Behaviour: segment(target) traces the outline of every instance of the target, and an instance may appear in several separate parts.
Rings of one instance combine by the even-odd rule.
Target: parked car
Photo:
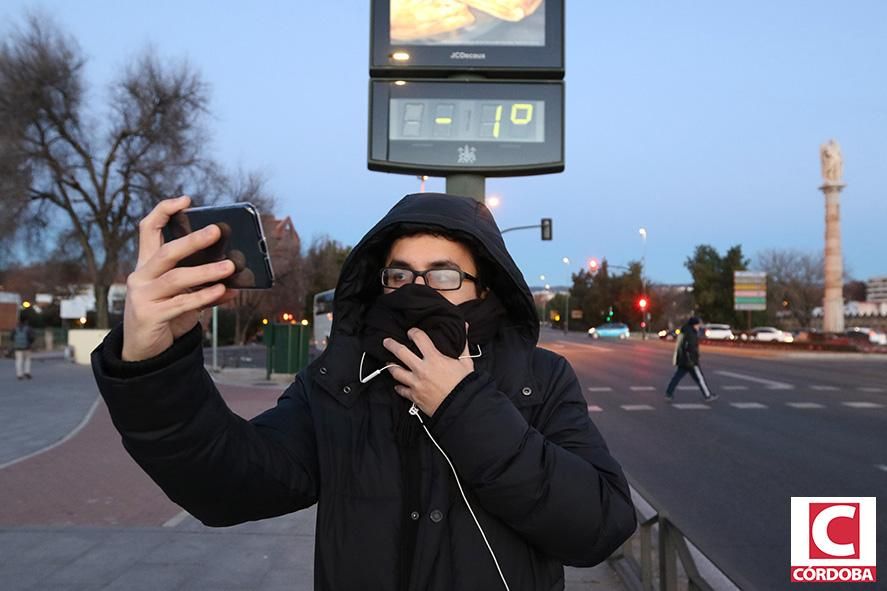
[[[794,337],[789,333],[773,327],[756,327],[749,332],[749,339],[764,342],[775,342],[790,343],[794,341]]]
[[[869,343],[879,345],[887,345],[887,334],[877,330],[864,327],[852,327],[854,328],[847,329],[845,333],[851,340],[859,340],[866,341]]]
[[[617,338],[621,340],[628,339],[630,335],[629,327],[623,323],[607,323],[597,327],[593,327],[588,330],[588,336],[594,339],[605,338]]]
[[[704,338],[712,340],[735,340],[736,338],[730,326],[725,324],[708,324],[703,326],[702,335]]]

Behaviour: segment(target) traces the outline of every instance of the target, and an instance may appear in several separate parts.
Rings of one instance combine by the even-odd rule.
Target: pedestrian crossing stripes
[[[650,411],[654,410],[654,407],[649,405],[621,405],[621,409],[628,411],[646,411],[650,410]]]
[[[718,406],[728,406],[738,410],[762,410],[771,409],[769,405],[753,401],[723,402],[713,401],[708,403],[694,402],[687,402],[683,403],[675,402],[658,406],[659,409],[670,408],[681,410],[711,410]],[[856,409],[878,409],[887,407],[887,404],[859,401],[841,402],[844,407]],[[783,404],[789,408],[802,410],[809,409],[826,409],[826,405],[814,402],[797,401],[799,402],[787,402]],[[647,411],[658,410],[651,404],[625,404],[618,407],[623,410],[631,412],[636,411]],[[598,413],[605,412],[604,408],[599,405],[587,405],[589,413]]]
[[[783,382],[765,379],[736,372],[722,371],[717,371],[716,373],[723,376],[745,381],[749,381],[754,383],[763,385],[767,389],[780,390],[793,389],[794,385]]]
[[[656,386],[648,385],[633,385],[627,387],[629,391],[638,392],[651,392],[659,390]],[[744,391],[749,390],[749,386],[743,385],[724,385],[717,388],[717,390],[730,391]],[[810,385],[809,389],[815,391],[841,391],[840,387],[827,385]],[[854,389],[859,392],[870,393],[878,393],[887,392],[887,388],[877,387],[858,387]],[[585,389],[590,392],[612,392],[615,388],[608,386],[590,386]],[[778,387],[776,386],[764,386],[764,389],[771,390],[793,390],[797,388],[793,385],[789,384],[784,384]],[[677,390],[684,391],[695,391],[699,389],[698,385],[692,384],[677,385]],[[799,388],[803,389],[804,385]]]
[[[851,401],[842,402],[843,405],[852,408],[882,408],[886,405],[877,403],[860,401],[861,402]]]
[[[757,402],[733,402],[729,405],[739,409],[764,409],[768,408],[767,405],[762,404]]]
[[[705,404],[697,403],[672,403],[671,407],[681,410],[711,410],[711,406]]]

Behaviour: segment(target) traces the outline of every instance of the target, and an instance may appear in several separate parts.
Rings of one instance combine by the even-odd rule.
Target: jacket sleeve
[[[688,365],[694,366],[699,364],[699,339],[697,335],[688,335],[687,342],[687,357]]]
[[[576,376],[565,359],[551,354],[554,367],[536,428],[530,426],[516,407],[487,374],[472,373],[460,383],[433,419],[432,431],[484,509],[502,520],[542,552],[573,566],[592,566],[604,560],[632,534],[636,527],[636,517],[627,482],[620,466],[610,454],[602,437],[589,418],[586,403]]]
[[[318,468],[314,429],[305,385],[300,377],[286,390],[275,407],[248,422],[229,410],[204,367],[198,326],[157,358],[136,363],[121,362],[122,329],[116,328],[92,354],[92,364],[97,383],[127,451],[171,499],[207,525],[224,526],[284,514],[312,505],[317,499]]]

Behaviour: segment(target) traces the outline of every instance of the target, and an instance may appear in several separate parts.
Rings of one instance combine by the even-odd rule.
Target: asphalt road
[[[727,573],[742,581],[742,588],[769,589],[790,588],[790,496],[881,496],[878,520],[878,560],[883,566],[887,560],[887,355],[874,357],[826,355],[794,357],[779,353],[738,351],[702,346],[702,362],[709,385],[722,398],[707,404],[688,376],[678,389],[673,406],[665,404],[663,393],[671,374],[672,344],[658,341],[592,342],[588,337],[545,331],[546,346],[570,359],[581,381],[592,418],[629,475],[671,516],[684,533]]]

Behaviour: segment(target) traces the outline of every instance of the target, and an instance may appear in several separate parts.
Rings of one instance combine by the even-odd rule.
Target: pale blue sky
[[[503,203],[496,214],[501,227],[538,223],[539,217],[554,217],[554,242],[541,242],[536,230],[506,234],[510,250],[532,285],[543,272],[555,283],[568,278],[563,255],[578,263],[590,257],[606,257],[617,265],[641,257],[640,225],[649,230],[646,254],[650,279],[666,283],[690,281],[682,262],[698,243],[710,243],[722,251],[739,242],[748,256],[768,247],[815,251],[823,248],[824,212],[819,173],[818,145],[834,136],[843,146],[846,185],[841,206],[845,261],[855,278],[887,274],[887,3],[878,0],[839,2],[792,0],[731,2],[611,2],[574,0],[567,5],[566,60],[566,171],[560,175],[487,180],[488,193],[501,195]],[[100,108],[104,87],[127,61],[150,44],[168,59],[187,58],[211,84],[212,99],[211,129],[218,158],[227,165],[265,171],[280,204],[278,214],[290,214],[305,242],[322,233],[352,245],[401,195],[419,190],[416,177],[371,172],[366,169],[369,2],[365,0],[226,2],[156,0],[151,2],[6,0],[0,7],[1,31],[30,8],[41,8],[78,39],[89,60],[86,68]],[[431,179],[427,189],[444,191],[443,179]]]

